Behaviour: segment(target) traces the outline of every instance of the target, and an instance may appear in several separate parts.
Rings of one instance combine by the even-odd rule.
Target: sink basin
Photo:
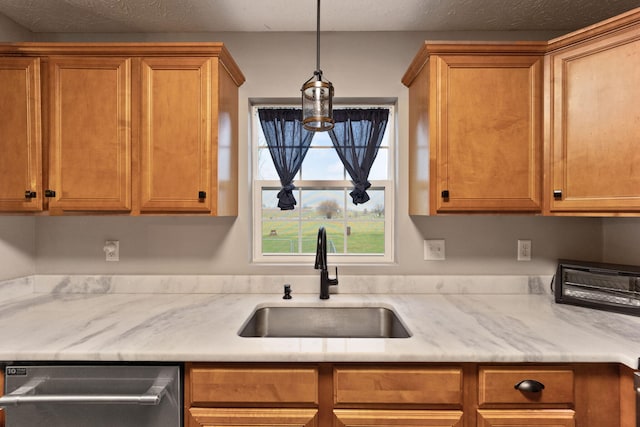
[[[373,307],[313,306],[268,306],[256,309],[245,323],[239,333],[240,337],[282,337],[303,338],[307,337],[322,338],[409,338],[411,334],[393,310],[389,308],[377,306]]]

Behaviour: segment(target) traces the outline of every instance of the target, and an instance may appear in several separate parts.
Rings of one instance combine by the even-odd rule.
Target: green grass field
[[[327,232],[328,252],[355,254],[379,254],[384,253],[384,218],[361,215],[358,219],[349,220],[346,226],[343,218],[323,219],[319,218],[307,219],[303,218],[301,222],[293,220],[271,219],[264,218],[262,224],[262,253],[299,253],[300,240],[298,234],[301,223],[301,237],[302,253],[315,253],[318,228],[323,225]],[[346,227],[350,227],[350,233],[347,233]],[[346,253],[344,245],[346,237]]]

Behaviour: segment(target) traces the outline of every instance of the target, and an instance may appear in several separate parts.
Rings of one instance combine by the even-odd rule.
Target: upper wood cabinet
[[[238,88],[245,78],[222,43],[111,43],[107,44],[63,43],[19,43],[0,46],[0,55],[6,58],[0,65],[0,94],[14,100],[12,112],[0,125],[0,145],[16,156],[8,159],[12,168],[0,185],[0,211],[41,210],[42,199],[24,199],[27,190],[41,197],[45,194],[44,203],[50,214],[76,213],[163,214],[184,213],[214,215],[237,215]],[[43,70],[43,132],[46,150],[40,155],[40,111],[38,65],[41,61]],[[28,176],[23,169],[44,176],[45,184]],[[33,89],[27,94],[23,79],[31,77]],[[11,71],[18,68],[10,64],[22,64],[23,71]],[[30,60],[34,71],[24,68]],[[24,166],[27,160],[38,164]]]
[[[409,213],[416,215],[456,212],[539,212],[542,208],[542,112],[543,58],[546,43],[509,44],[425,43],[413,61],[402,80],[409,88],[409,124],[410,162],[409,166],[410,204]]]
[[[24,58],[0,57],[0,154],[0,211],[22,212],[41,211],[43,206],[41,155],[42,146],[41,131],[40,62],[39,58]]]
[[[237,215],[237,95],[238,77],[232,75],[217,57],[168,57],[156,58],[148,57],[142,59],[141,153],[140,170],[141,189],[140,210],[146,212],[186,211],[211,213],[217,215]]]
[[[545,65],[547,98],[545,160],[546,174],[544,194],[546,212],[552,214],[581,214],[614,215],[640,212],[640,78],[640,8],[628,13],[551,41]]]
[[[120,57],[90,57],[62,56],[49,58],[49,178],[47,190],[49,209],[52,213],[68,211],[114,211],[127,212],[131,210],[131,152],[131,59]]]

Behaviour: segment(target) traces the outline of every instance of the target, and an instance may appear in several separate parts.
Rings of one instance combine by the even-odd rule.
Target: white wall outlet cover
[[[518,240],[517,251],[517,261],[530,261],[532,254],[532,245],[531,240]]]
[[[105,253],[105,257],[106,261],[114,262],[115,261],[119,261],[119,241],[115,240],[106,240],[103,249]]]
[[[429,239],[424,241],[424,260],[445,260],[445,239]]]

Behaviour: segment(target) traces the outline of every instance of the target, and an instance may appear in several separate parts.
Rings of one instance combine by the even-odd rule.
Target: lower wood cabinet
[[[461,367],[444,367],[423,365],[406,367],[396,366],[379,367],[339,365],[333,367],[333,404],[334,426],[339,427],[364,426],[417,426],[462,427],[463,383],[463,372]]]
[[[481,366],[478,371],[478,406],[477,427],[519,426],[528,427],[540,426],[569,427],[575,427],[575,416],[574,369],[570,367],[526,366]]]
[[[254,426],[267,427],[271,426],[276,427],[289,426],[312,427],[317,427],[317,409],[273,409],[267,408],[263,409],[229,408],[191,408],[189,411],[189,418],[187,426],[210,427],[237,426],[249,427]]]
[[[354,406],[365,404],[394,404],[405,405],[409,404],[420,405],[427,404],[461,406],[463,391],[463,376],[461,368],[417,367],[413,368],[391,367],[376,368],[362,367],[335,366],[333,372],[334,404],[339,407]]]
[[[187,366],[185,374],[185,427],[260,426],[283,426],[318,427],[319,394],[318,367],[313,365],[225,365],[198,364]]]
[[[575,412],[572,410],[480,410],[478,418],[478,427],[535,427],[539,426],[560,427],[575,427]]]
[[[636,415],[633,371],[620,365],[603,363],[551,365],[547,364],[504,364],[496,365],[469,363],[451,364],[427,363],[370,363],[366,364],[348,363],[287,363],[232,363],[222,364],[188,363],[185,372],[185,427],[270,426],[325,427],[384,427],[388,426],[465,427],[634,427]]]
[[[462,411],[415,410],[354,410],[336,409],[334,411],[336,427],[377,426],[375,427],[397,426],[410,427],[408,426],[442,427],[462,427]]]

